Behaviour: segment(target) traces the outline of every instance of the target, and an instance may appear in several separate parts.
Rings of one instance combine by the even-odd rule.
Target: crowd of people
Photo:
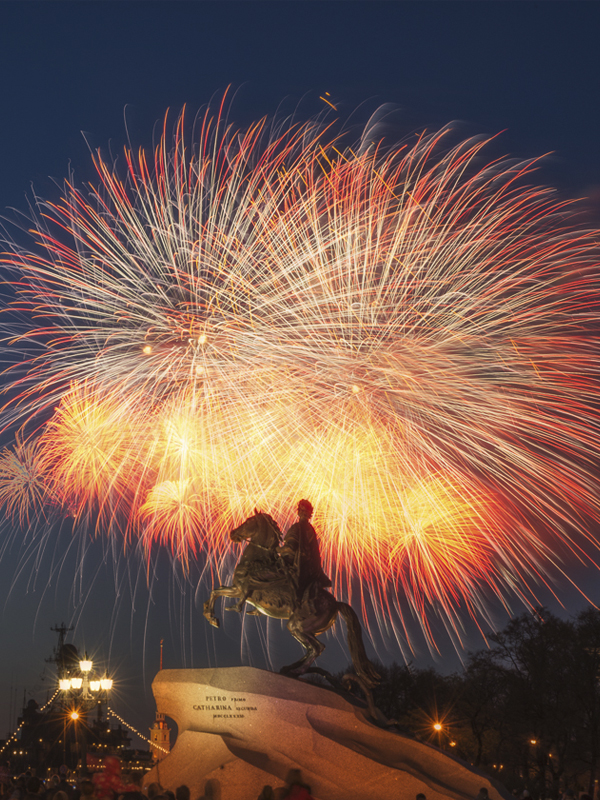
[[[55,775],[45,781],[28,773],[11,780],[0,780],[0,800],[220,800],[218,782],[208,780],[201,798],[191,798],[189,786],[181,785],[173,792],[155,782],[143,787],[136,781],[140,779],[121,776],[119,758],[107,757],[104,770],[93,775],[91,779],[70,780],[64,775]],[[301,771],[293,768],[286,777],[285,784],[275,788],[270,785],[265,785],[256,800],[314,800],[310,786],[303,781]],[[572,790],[566,790],[560,800],[592,800],[591,796],[582,792],[577,799]],[[526,789],[521,792],[514,790],[513,795],[519,800],[532,800],[530,792]],[[490,800],[487,788],[482,788],[473,800]],[[415,800],[427,800],[426,794],[418,793]]]
[[[286,781],[286,785],[275,789],[270,785],[265,785],[257,800],[314,800],[311,794],[311,787],[302,780],[301,770],[293,769],[288,774]]]
[[[28,772],[16,778],[0,780],[0,800],[219,800],[220,796],[219,788],[214,781],[207,781],[202,798],[191,798],[190,788],[185,785],[178,786],[174,792],[154,782],[142,788],[139,778],[121,775],[119,758],[109,756],[104,761],[104,770],[96,773],[90,778],[76,779],[68,779],[65,774],[56,774],[44,781]],[[303,782],[300,770],[290,770],[284,785],[274,788],[267,784],[260,793],[259,800],[314,800],[310,792],[310,786]]]
[[[28,772],[11,779],[0,779],[0,800],[114,800],[130,794],[140,795],[139,800],[149,800],[142,794],[136,778],[122,775],[120,758],[109,756],[104,759],[103,770],[94,774],[89,778],[72,778],[65,772],[53,775],[45,780]]]

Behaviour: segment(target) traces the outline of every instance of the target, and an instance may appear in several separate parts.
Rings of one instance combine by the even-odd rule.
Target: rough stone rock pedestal
[[[178,724],[178,736],[174,748],[145,778],[144,785],[154,781],[173,791],[182,784],[189,786],[192,800],[205,796],[218,800],[256,800],[265,784],[281,787],[291,769],[300,769],[316,800],[413,800],[420,791],[430,800],[474,800],[480,788],[487,787],[491,800],[505,800],[510,796],[483,775],[434,747],[377,727],[362,710],[331,691],[263,670],[247,667],[193,670],[162,670],[152,683],[158,711],[169,716]]]

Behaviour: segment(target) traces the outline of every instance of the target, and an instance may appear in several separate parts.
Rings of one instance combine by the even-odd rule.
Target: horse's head
[[[260,512],[255,509],[255,513],[239,526],[230,532],[230,540],[233,542],[241,542],[246,541],[264,548],[273,549],[279,545],[279,538],[280,532],[276,522],[266,513]]]
[[[259,526],[259,514],[257,511],[254,515],[245,520],[242,524],[235,528],[230,533],[230,540],[237,543],[250,540],[258,532]]]

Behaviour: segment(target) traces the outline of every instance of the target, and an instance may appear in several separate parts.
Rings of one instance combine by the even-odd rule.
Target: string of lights
[[[7,740],[4,746],[0,750],[0,756],[10,744],[17,739],[17,734],[23,726],[24,722],[23,720],[18,727],[12,735]]]
[[[124,725],[132,732],[149,744],[154,748],[160,750],[168,755],[169,751],[149,739],[128,723],[111,708],[109,706],[107,710],[109,715],[115,717],[120,723]]]
[[[160,750],[167,755],[169,751],[159,745],[154,743],[135,728],[128,723],[109,706],[107,709],[108,714],[116,719],[122,724],[126,726],[129,730],[156,749]],[[24,724],[25,720],[23,720],[14,732],[6,741],[0,750],[0,756],[7,749],[12,742],[16,741],[19,732]],[[51,698],[38,710],[41,712],[45,711],[52,703],[59,693],[60,689],[57,689]]]
[[[17,740],[17,736],[26,721],[24,719],[13,733],[6,741],[4,745],[0,750],[0,755],[4,752],[11,743]],[[45,705],[40,708],[39,711],[42,712],[51,704],[59,693],[59,689],[57,689],[52,697],[47,701]]]

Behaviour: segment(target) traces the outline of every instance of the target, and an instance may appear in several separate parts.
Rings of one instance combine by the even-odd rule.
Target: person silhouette
[[[295,583],[296,600],[299,605],[307,591],[309,596],[320,588],[326,588],[332,585],[331,581],[322,568],[319,544],[316,532],[310,521],[313,513],[313,505],[307,500],[303,499],[298,502],[298,521],[291,526],[285,536],[280,556],[286,565]]]

